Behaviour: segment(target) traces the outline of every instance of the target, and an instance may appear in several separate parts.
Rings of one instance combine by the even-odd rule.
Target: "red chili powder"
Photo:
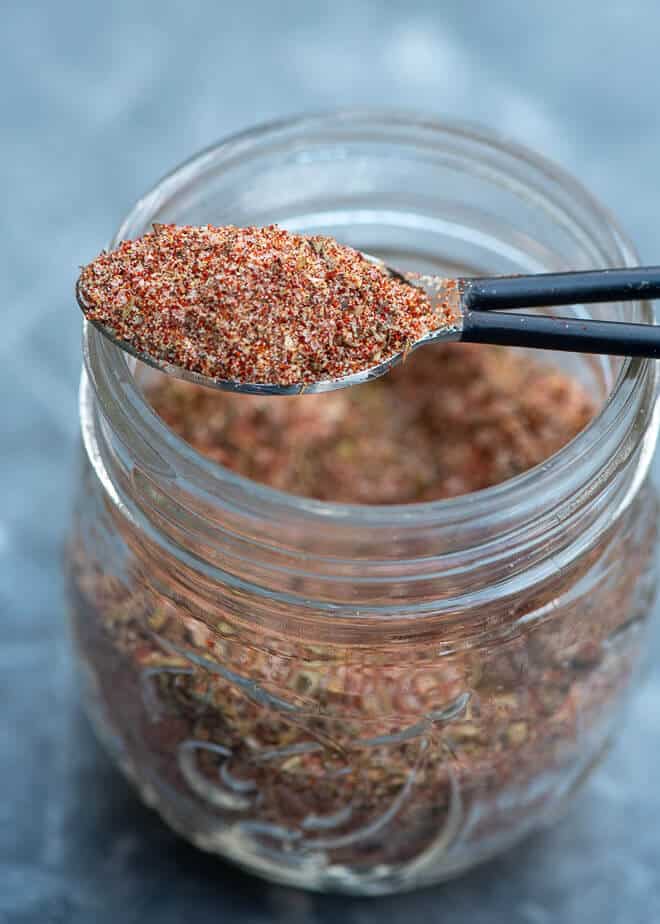
[[[408,348],[429,330],[453,326],[459,318],[458,300],[451,285],[432,302],[424,291],[392,277],[358,252],[327,237],[295,235],[273,225],[263,228],[155,225],[153,231],[134,241],[124,241],[114,252],[102,253],[80,272],[79,293],[89,319],[104,326],[137,352],[215,378],[245,383],[308,384],[360,372]]]

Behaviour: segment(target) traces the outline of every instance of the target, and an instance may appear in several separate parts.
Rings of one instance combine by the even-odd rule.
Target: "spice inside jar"
[[[592,611],[576,622],[572,606],[556,613],[552,626],[480,651],[457,651],[439,661],[420,652],[417,665],[398,664],[395,652],[365,662],[347,647],[288,643],[286,654],[262,651],[259,636],[249,637],[231,615],[178,607],[162,589],[163,576],[146,555],[129,584],[99,575],[80,543],[72,556],[79,644],[94,673],[110,726],[121,728],[135,774],[154,775],[182,796],[236,822],[266,849],[307,857],[321,851],[330,865],[406,864],[429,848],[441,830],[450,837],[456,796],[480,798],[483,816],[471,836],[494,837],[510,823],[498,802],[514,787],[522,790],[540,775],[557,773],[574,758],[580,724],[597,725],[629,676],[635,645],[608,650],[607,639],[618,627],[636,587],[633,569],[613,592],[595,594]],[[241,474],[286,491],[327,500],[384,504],[445,498],[484,488],[524,471],[559,449],[589,422],[596,408],[583,385],[571,376],[516,351],[482,345],[438,346],[416,355],[385,379],[337,394],[280,398],[242,396],[208,390],[159,375],[146,389],[152,405],[174,431],[204,455]],[[535,604],[540,607],[565,591],[567,578],[553,582]],[[521,801],[519,816],[536,815],[547,797],[541,790],[528,805]],[[385,842],[378,833],[393,802],[398,808]],[[646,562],[652,534],[641,535],[638,564]],[[435,725],[442,730],[442,746],[431,749]],[[123,537],[133,547],[132,527],[124,523]],[[352,837],[376,825],[372,836]],[[415,796],[407,798],[414,777]]]
[[[439,623],[425,645],[378,644],[363,646],[288,634],[284,614],[277,629],[256,626],[240,592],[206,597],[193,566],[180,562],[171,570],[160,549],[132,522],[110,509],[111,524],[131,562],[125,574],[103,566],[82,529],[71,548],[70,567],[75,636],[91,682],[92,713],[106,740],[121,742],[121,764],[171,823],[199,846],[231,855],[282,881],[300,881],[288,868],[305,869],[304,883],[326,888],[343,879],[359,891],[387,891],[490,854],[553,811],[584,772],[584,753],[592,761],[606,744],[612,710],[629,684],[641,643],[637,620],[655,537],[655,520],[640,515],[642,496],[617,528],[617,544],[607,534],[570,568],[554,573],[523,601],[485,603],[479,613],[480,641],[474,643],[455,619]],[[512,350],[482,345],[437,345],[417,354],[384,379],[334,394],[280,398],[236,395],[204,389],[159,375],[146,382],[146,396],[171,429],[204,456],[249,478],[295,495],[362,504],[402,504],[453,497],[491,486],[535,466],[565,445],[589,422],[597,409],[585,387],[569,374]],[[617,578],[594,583],[586,598],[580,588],[594,567]],[[517,622],[519,612],[537,614],[525,629]],[[621,548],[636,551],[621,572]]]
[[[168,425],[201,453],[236,472],[280,490],[327,501],[370,504],[397,504],[441,499],[476,491],[506,480],[542,462],[566,444],[591,420],[596,404],[579,380],[518,350],[475,344],[430,345],[377,381],[329,394],[280,397],[240,395],[214,391],[161,376],[147,392],[152,404]]]

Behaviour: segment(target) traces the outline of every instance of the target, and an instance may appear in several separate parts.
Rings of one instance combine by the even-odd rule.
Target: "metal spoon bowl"
[[[92,324],[110,342],[138,360],[164,373],[185,381],[206,387],[230,392],[259,395],[282,396],[321,393],[363,384],[385,375],[411,352],[424,345],[441,340],[447,341],[461,339],[461,321],[454,327],[443,327],[430,332],[415,342],[406,350],[394,354],[375,366],[336,379],[322,380],[316,382],[285,385],[270,383],[243,382],[215,378],[189,370],[153,355],[139,351],[127,341],[117,338],[112,329],[87,317],[88,307],[77,283],[76,288],[76,299],[88,323]],[[429,298],[437,298],[446,280],[441,277],[425,276],[419,277],[415,274],[406,274],[386,265],[381,259],[364,253],[364,258],[379,267],[390,276],[407,285],[416,286],[425,290]]]

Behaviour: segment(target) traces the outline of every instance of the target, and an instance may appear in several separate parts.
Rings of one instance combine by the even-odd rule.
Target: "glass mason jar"
[[[270,879],[315,889],[379,894],[443,880],[499,851],[557,815],[607,749],[627,694],[640,674],[640,654],[655,587],[654,556],[656,501],[647,475],[656,439],[656,365],[650,361],[544,355],[581,378],[600,406],[589,427],[545,463],[500,485],[448,501],[372,507],[315,501],[265,488],[204,458],[169,430],[152,409],[142,387],[148,373],[86,325],[80,403],[84,458],[68,558],[73,627],[88,709],[99,734],[144,798],[177,831],[205,850],[217,852]],[[275,222],[300,232],[325,233],[405,268],[457,274],[576,269],[637,263],[634,252],[611,218],[577,183],[538,157],[477,129],[394,113],[343,112],[271,124],[237,135],[193,158],[158,184],[127,216],[113,243],[140,235],[155,222],[257,225]],[[607,317],[651,322],[648,304],[607,305]],[[574,311],[599,317],[598,305]]]

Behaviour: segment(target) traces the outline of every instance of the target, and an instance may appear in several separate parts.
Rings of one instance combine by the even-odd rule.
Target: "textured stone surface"
[[[655,779],[660,757],[660,674],[652,660],[649,681],[636,698],[620,742],[563,824],[475,873],[449,885],[412,896],[370,901],[310,896],[262,884],[182,844],[140,805],[95,743],[78,710],[65,632],[59,559],[73,479],[80,322],[71,294],[77,266],[97,253],[135,197],[190,152],[252,122],[300,110],[382,102],[484,121],[554,157],[583,179],[621,218],[649,262],[658,262],[656,177],[660,124],[656,118],[660,9],[650,0],[540,4],[505,0],[489,4],[336,0],[330,5],[295,2],[147,0],[98,3],[5,0],[0,35],[3,203],[0,219],[3,334],[0,338],[0,612],[2,616],[0,758],[0,922],[7,924],[215,921],[369,924],[378,920],[526,924],[647,924],[660,919],[660,796]]]

